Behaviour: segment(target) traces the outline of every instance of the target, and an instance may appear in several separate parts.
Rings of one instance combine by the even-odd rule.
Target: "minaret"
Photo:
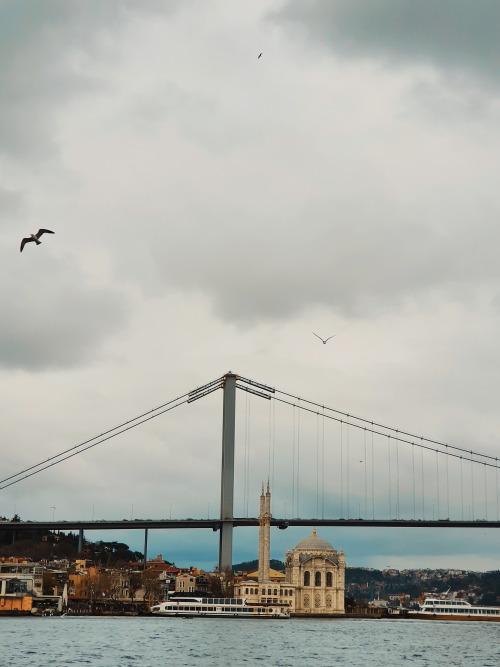
[[[264,495],[264,487],[263,483],[260,499],[259,530],[259,561],[258,578],[259,582],[264,582],[269,581],[270,559],[270,521],[272,517],[271,512],[271,495],[268,480],[266,493]]]

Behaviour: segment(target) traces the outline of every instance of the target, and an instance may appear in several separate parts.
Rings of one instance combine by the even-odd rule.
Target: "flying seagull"
[[[258,56],[258,59],[260,59],[262,55],[262,54],[261,52]]]
[[[26,243],[34,241],[38,245],[42,242],[38,239],[45,233],[55,234],[53,233],[56,233],[52,231],[47,229],[39,229],[37,233],[35,234],[31,234],[30,237],[23,238],[21,244],[20,248],[20,252],[22,252],[24,247]]]
[[[336,336],[334,335],[333,335],[327,338],[328,339],[323,339],[317,334],[313,332],[312,331],[313,335],[314,335],[320,339],[323,343],[324,344],[325,344],[332,338]]]

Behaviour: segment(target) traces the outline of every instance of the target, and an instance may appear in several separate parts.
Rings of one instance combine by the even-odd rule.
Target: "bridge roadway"
[[[256,518],[236,518],[224,520],[216,519],[189,519],[129,520],[100,520],[78,521],[24,521],[18,522],[0,521],[0,531],[13,530],[19,533],[25,530],[76,531],[128,530],[161,529],[196,529],[203,528],[218,531],[225,522],[236,527],[243,527],[258,526],[260,521]],[[333,526],[348,527],[409,528],[500,528],[500,521],[475,520],[471,521],[439,520],[375,520],[353,519],[282,519],[272,518],[270,524],[281,529],[296,526],[329,527]]]

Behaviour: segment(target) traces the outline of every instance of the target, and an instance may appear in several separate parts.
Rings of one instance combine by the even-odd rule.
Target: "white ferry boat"
[[[441,599],[434,597],[427,597],[417,610],[412,610],[408,611],[408,616],[414,618],[442,620],[471,620],[494,621],[500,621],[500,607],[486,607],[474,606],[463,600],[457,600]]]
[[[285,619],[291,617],[288,607],[283,605],[249,604],[245,598],[212,598],[190,597],[176,597],[154,605],[150,609],[151,614],[157,616],[177,616],[187,618],[202,617],[233,618],[278,618]]]

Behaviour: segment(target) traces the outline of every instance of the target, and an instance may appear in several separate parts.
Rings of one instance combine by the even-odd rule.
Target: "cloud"
[[[462,72],[471,77],[481,77],[497,84],[499,80],[500,46],[498,35],[500,24],[500,6],[492,0],[482,0],[472,3],[467,0],[442,0],[438,3],[428,0],[373,0],[366,2],[359,0],[333,0],[327,3],[320,0],[288,0],[283,8],[273,14],[274,19],[285,24],[292,24],[307,34],[312,41],[320,42],[338,54],[350,57],[376,57],[395,65],[407,64],[430,65],[449,72]]]
[[[179,2],[172,0],[167,4],[154,0],[138,3],[127,0],[108,0],[104,3],[89,3],[84,0],[47,0],[41,3],[34,0],[5,0],[0,5],[0,60],[3,64],[0,79],[0,95],[2,99],[0,114],[0,155],[23,160],[29,157],[47,158],[58,148],[53,134],[54,124],[53,114],[77,94],[94,90],[101,85],[100,76],[89,65],[96,51],[107,60],[113,57],[113,42],[110,37],[117,29],[137,15],[155,12],[170,13],[177,9]]]
[[[3,314],[0,326],[0,367],[38,371],[50,368],[62,368],[80,365],[99,356],[100,347],[107,337],[121,329],[126,324],[128,299],[125,293],[118,287],[89,284],[84,273],[76,266],[70,267],[67,261],[58,261],[43,244],[44,255],[30,255],[25,251],[35,249],[28,246],[22,254],[4,247],[4,270],[9,272],[10,280],[1,282],[0,291]]]
[[[449,299],[474,300],[483,285],[500,278],[495,252],[497,230],[487,222],[482,223],[482,244],[477,246],[477,229],[451,229],[441,233],[425,222],[399,221],[388,208],[386,221],[382,205],[376,213],[377,221],[361,218],[359,209],[351,211],[356,223],[350,223],[348,209],[342,212],[330,223],[326,205],[324,212],[303,210],[288,221],[288,228],[254,225],[250,220],[235,222],[233,227],[211,225],[195,234],[196,244],[188,231],[178,230],[175,246],[166,247],[159,244],[151,250],[161,273],[168,284],[209,293],[217,313],[225,319],[245,323],[265,320],[278,321],[299,314],[315,303],[325,305],[340,316],[359,317],[401,308],[403,303],[439,290]],[[232,250],[218,261],[213,261],[217,254],[217,247],[225,244]],[[205,221],[212,215],[205,209]]]

